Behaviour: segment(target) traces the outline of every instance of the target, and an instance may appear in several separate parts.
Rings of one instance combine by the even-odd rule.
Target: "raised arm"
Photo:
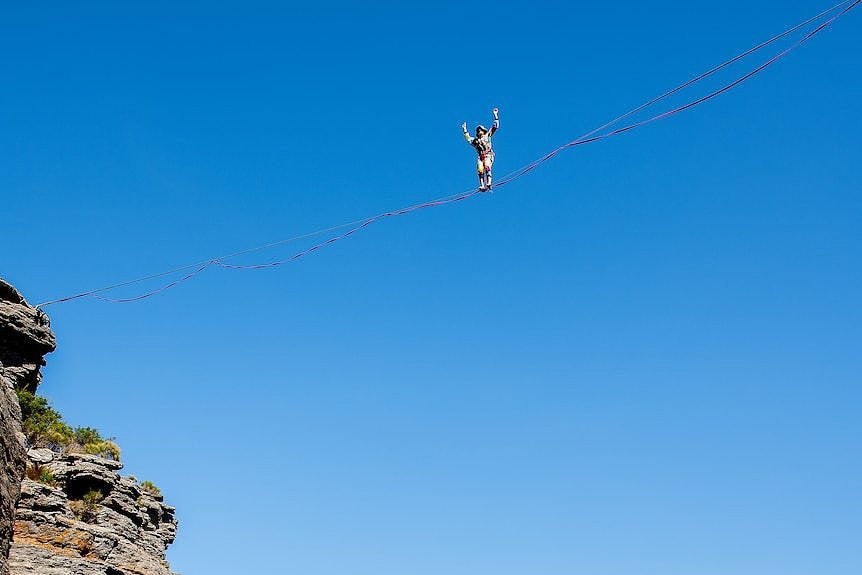
[[[472,137],[469,133],[467,129],[467,124],[465,121],[462,125],[463,135],[467,143],[472,143]]]
[[[489,131],[489,137],[493,135],[499,128],[500,124],[499,119],[499,112],[498,108],[494,108],[492,111],[494,117],[494,121]]]

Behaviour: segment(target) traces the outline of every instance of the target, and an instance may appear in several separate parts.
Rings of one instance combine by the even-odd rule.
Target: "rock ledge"
[[[31,461],[50,471],[57,485],[47,485],[26,479],[22,483],[21,498],[17,507],[14,525],[14,536],[9,559],[10,574],[18,575],[173,575],[165,559],[165,550],[174,540],[178,526],[173,507],[164,504],[160,495],[153,494],[142,488],[133,477],[123,477],[117,473],[122,467],[121,463],[86,454],[67,454],[56,456],[46,463],[44,450],[30,453]],[[93,502],[93,493],[100,493],[99,502]],[[89,494],[90,505],[84,502]]]

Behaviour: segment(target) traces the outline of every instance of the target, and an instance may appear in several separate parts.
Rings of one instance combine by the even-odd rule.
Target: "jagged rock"
[[[0,373],[16,387],[35,391],[41,379],[40,369],[44,362],[43,356],[53,351],[56,347],[56,341],[47,316],[27,303],[16,289],[0,278],[0,366]]]
[[[55,453],[49,449],[45,448],[38,449],[31,449],[27,451],[27,458],[32,462],[38,464],[45,464],[53,461],[55,457]]]
[[[12,533],[12,522],[14,511],[14,506],[19,494],[21,480],[25,470],[24,447],[17,435],[20,430],[21,415],[14,389],[0,374],[0,575],[8,575],[7,561]]]
[[[10,555],[11,575],[106,575],[172,575],[165,558],[165,550],[175,539],[177,526],[173,508],[140,487],[133,478],[120,476],[117,472],[122,468],[121,463],[86,454],[64,454],[44,466],[52,472],[56,486],[43,485],[29,480],[24,480],[14,526],[15,536]],[[95,491],[102,493],[102,499],[81,512],[86,505],[79,503],[86,494]]]
[[[40,369],[44,362],[43,356],[54,350],[56,343],[47,316],[30,306],[16,289],[0,278],[0,575],[8,575],[7,559],[9,552],[15,503],[18,499],[21,481],[24,475],[26,458],[23,435],[21,431],[21,415],[15,388],[26,388],[34,392],[41,379]]]

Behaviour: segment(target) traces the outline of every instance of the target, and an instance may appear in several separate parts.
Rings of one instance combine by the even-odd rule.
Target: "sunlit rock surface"
[[[118,474],[121,463],[86,454],[66,454],[41,465],[53,475],[56,485],[45,485],[28,479],[24,480],[14,522],[14,535],[9,562],[11,575],[172,575],[164,553],[176,536],[177,524],[173,508],[165,504],[160,495],[155,495],[142,488],[133,477],[123,477]],[[88,494],[99,493],[98,502],[84,503]]]
[[[44,363],[43,356],[55,349],[55,339],[45,316],[29,305],[15,288],[0,279],[0,575],[8,575],[8,559],[15,503],[18,499],[21,482],[25,471],[25,451],[24,438],[21,432],[21,413],[15,392],[16,386],[34,391],[41,380],[40,368]]]

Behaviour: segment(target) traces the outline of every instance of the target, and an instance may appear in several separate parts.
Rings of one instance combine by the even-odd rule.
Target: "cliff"
[[[175,539],[177,525],[173,507],[164,504],[161,496],[141,487],[133,477],[122,477],[116,472],[123,466],[119,462],[84,454],[55,455],[49,449],[31,450],[29,456],[33,463],[50,472],[54,485],[24,479],[14,525],[14,538],[9,559],[11,575],[172,575],[165,558],[166,547]]]
[[[41,380],[40,368],[44,363],[44,355],[55,349],[55,339],[45,316],[30,306],[12,286],[0,279],[0,575],[8,575],[7,559],[9,554],[15,503],[19,497],[21,482],[25,473],[25,440],[21,431],[21,414],[15,389],[22,388],[34,391]]]
[[[175,537],[177,526],[173,508],[165,504],[157,490],[139,485],[135,478],[120,476],[121,462],[94,455],[28,448],[22,429],[21,410],[15,390],[35,392],[42,379],[40,368],[45,364],[44,356],[55,349],[56,343],[47,316],[29,305],[15,288],[0,279],[0,575],[171,575],[164,553]]]

